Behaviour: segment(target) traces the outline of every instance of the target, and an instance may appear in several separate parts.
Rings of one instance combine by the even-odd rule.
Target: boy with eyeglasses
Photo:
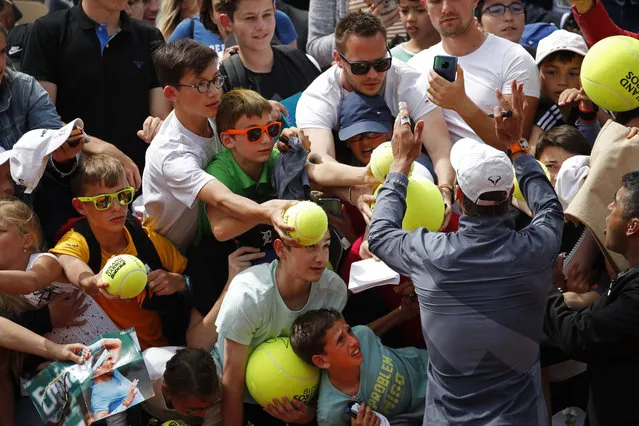
[[[525,4],[518,0],[479,0],[475,10],[475,15],[482,30],[513,42],[519,44],[521,38],[525,27]]]
[[[82,160],[79,170],[71,182],[74,198],[71,203],[84,218],[74,223],[71,228],[50,251],[58,256],[69,281],[91,295],[119,328],[135,327],[142,348],[168,345],[165,332],[167,324],[163,324],[160,313],[152,310],[151,303],[157,309],[161,301],[174,302],[177,293],[183,292],[187,286],[186,277],[181,273],[186,269],[187,261],[170,241],[158,234],[145,228],[127,215],[127,206],[132,202],[135,190],[128,184],[123,166],[117,159],[104,155],[86,155]],[[129,254],[138,257],[153,270],[149,274],[147,289],[135,298],[121,299],[106,292],[106,285],[101,278],[101,270],[112,255]],[[181,323],[179,307],[176,303],[170,322]]]
[[[159,48],[154,55],[154,63],[158,75],[164,87],[164,96],[173,103],[174,109],[163,123],[146,153],[146,165],[143,176],[144,206],[144,224],[172,241],[180,250],[185,251],[194,241],[198,228],[198,200],[237,219],[248,223],[274,225],[279,231],[292,230],[282,222],[283,211],[291,203],[278,200],[274,200],[261,204],[235,194],[213,176],[205,172],[204,168],[223,147],[218,138],[214,121],[220,101],[224,79],[217,69],[217,54],[206,46],[191,39],[182,39],[167,44]]]

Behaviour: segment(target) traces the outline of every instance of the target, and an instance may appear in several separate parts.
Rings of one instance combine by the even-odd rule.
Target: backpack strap
[[[309,85],[322,73],[307,56],[307,55],[300,50],[287,45],[276,45],[272,47],[275,52],[279,52],[288,62],[288,66],[300,70],[306,80],[307,85]]]
[[[73,224],[73,230],[83,236],[86,240],[89,251],[89,260],[87,263],[95,275],[101,271],[101,248],[85,216]]]
[[[195,20],[195,17],[191,17],[190,19],[189,32],[189,37],[190,39],[194,39]]]
[[[134,218],[131,214],[128,213],[125,225],[131,236],[134,245],[138,253],[138,257],[146,264],[148,265],[151,270],[163,269],[163,265],[156,249],[153,243],[138,220]]]
[[[221,63],[220,70],[225,77],[224,92],[228,91],[234,88],[245,88],[250,89],[250,84],[243,64],[239,55],[236,51],[231,51],[229,58],[228,58]]]

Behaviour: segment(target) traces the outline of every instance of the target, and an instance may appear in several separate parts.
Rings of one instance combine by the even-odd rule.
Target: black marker
[[[503,118],[512,117],[512,111],[501,111],[501,115]],[[490,118],[494,118],[494,114],[492,113],[491,113],[487,115]]]

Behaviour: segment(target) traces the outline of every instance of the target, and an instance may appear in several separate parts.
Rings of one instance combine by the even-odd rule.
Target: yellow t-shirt
[[[167,341],[163,335],[160,317],[156,312],[144,309],[140,305],[143,299],[144,292],[135,298],[124,300],[110,300],[101,295],[93,296],[96,301],[113,321],[116,325],[122,329],[134,327],[142,349],[157,346],[167,346]],[[144,228],[156,249],[163,267],[170,272],[177,273],[182,273],[187,265],[187,260],[169,240],[159,234]],[[70,255],[88,263],[90,253],[86,238],[72,229],[64,235],[50,252],[59,255]],[[128,244],[126,250],[122,253],[137,256],[138,253],[129,233],[125,227],[126,239]],[[112,255],[101,249],[101,269]]]

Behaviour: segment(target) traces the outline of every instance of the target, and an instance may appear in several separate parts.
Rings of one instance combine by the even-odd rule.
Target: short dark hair
[[[196,74],[200,74],[217,61],[217,54],[214,50],[203,44],[195,41],[193,39],[185,38],[168,43],[158,48],[153,55],[153,61],[155,69],[161,84],[166,85],[176,85],[187,72],[191,71]]]
[[[561,148],[570,153],[576,155],[590,155],[591,151],[591,145],[579,130],[573,126],[569,125],[561,125],[544,132],[540,137],[535,148],[535,158],[539,159],[546,148],[553,147]]]
[[[220,9],[221,13],[227,14],[232,21],[234,18],[234,14],[237,10],[240,2],[241,0],[221,0],[220,3]]]
[[[625,174],[622,178],[622,187],[626,189],[627,191],[623,201],[624,205],[623,214],[623,218],[627,220],[633,218],[639,218],[639,169]]]
[[[220,390],[220,384],[218,376],[216,364],[209,352],[200,348],[186,348],[177,351],[175,355],[167,362],[163,378],[167,388],[167,392],[170,396],[179,397],[194,396],[202,400],[207,400]]]
[[[298,317],[294,322],[291,327],[289,336],[291,345],[295,353],[303,360],[309,364],[314,365],[312,359],[315,354],[325,354],[325,336],[327,331],[339,320],[343,319],[342,315],[336,310],[331,308],[324,309],[312,310],[307,312]]]
[[[335,32],[335,41],[338,52],[344,53],[347,40],[349,36],[354,35],[362,37],[372,37],[379,33],[383,35],[385,40],[387,34],[386,29],[379,18],[363,11],[355,11],[347,14],[337,24]]]
[[[497,204],[485,206],[479,205],[474,202],[464,194],[463,195],[460,203],[462,208],[463,214],[470,217],[496,217],[505,215],[508,211],[510,207],[512,198],[512,194],[507,194],[503,191],[493,191],[485,193],[480,196],[480,200],[491,201],[502,201]]]
[[[574,52],[566,50],[559,50],[549,54],[538,64],[538,67],[541,67],[542,64],[550,62],[555,61],[555,60],[563,64],[567,64],[571,62],[574,58],[579,57],[583,59],[584,56]]]

